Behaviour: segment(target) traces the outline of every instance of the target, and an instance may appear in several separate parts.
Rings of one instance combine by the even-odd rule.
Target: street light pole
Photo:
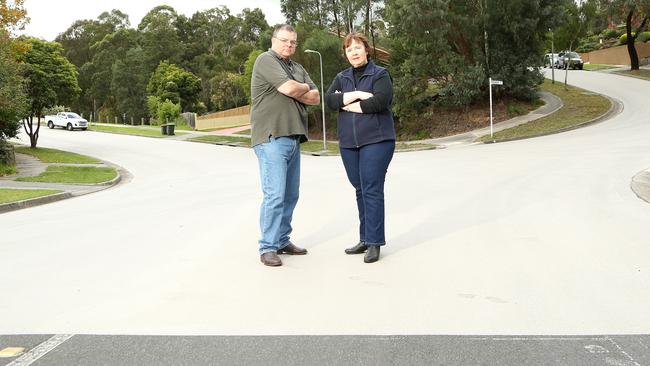
[[[324,95],[325,93],[323,85],[323,76],[322,57],[319,51],[312,50],[308,49],[303,52],[310,53],[314,53],[318,54],[319,58],[320,67],[321,89],[321,94],[320,92],[321,97],[322,115],[323,138],[323,152],[327,151],[326,138],[326,129],[325,116]]]

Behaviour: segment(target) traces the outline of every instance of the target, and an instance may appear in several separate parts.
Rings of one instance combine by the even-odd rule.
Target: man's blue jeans
[[[291,222],[293,212],[299,197],[300,171],[300,146],[298,137],[281,137],[275,138],[271,137],[269,141],[255,146],[254,151],[258,158],[262,189],[264,196],[260,211],[260,220],[261,238],[259,242],[259,249],[260,255],[265,253],[278,251],[289,244],[289,235],[292,231]]]
[[[360,225],[360,241],[369,246],[379,246],[385,244],[385,236],[384,187],[386,173],[395,149],[395,141],[390,140],[367,145],[357,148],[340,148],[341,155],[349,181],[355,187]]]

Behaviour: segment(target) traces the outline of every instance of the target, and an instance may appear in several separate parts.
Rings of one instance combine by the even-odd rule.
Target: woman
[[[338,123],[338,137],[341,156],[349,181],[355,187],[360,224],[360,240],[358,244],[344,251],[348,254],[358,254],[366,252],[363,262],[370,263],[375,262],[379,259],[381,246],[385,245],[384,217],[384,183],[387,170],[395,149],[395,133],[392,115],[390,108],[392,100],[392,82],[387,70],[374,64],[368,57],[369,46],[367,38],[359,33],[351,33],[344,38],[343,50],[351,67],[337,74],[326,94],[326,103],[330,109],[339,110]]]

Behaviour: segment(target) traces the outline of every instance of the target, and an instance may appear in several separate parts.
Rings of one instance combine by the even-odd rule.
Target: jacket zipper
[[[356,132],[356,113],[352,112],[348,112],[351,113],[352,113],[352,121],[353,135],[355,143],[355,145],[358,149],[359,145],[359,144]],[[355,87],[355,91],[357,91],[356,86]]]

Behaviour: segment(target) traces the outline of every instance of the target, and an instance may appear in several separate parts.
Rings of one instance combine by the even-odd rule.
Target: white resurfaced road
[[[556,135],[506,143],[396,154],[389,170],[386,187],[387,241],[378,264],[363,264],[363,257],[344,255],[343,248],[357,243],[357,216],[353,190],[347,181],[339,158],[303,156],[301,198],[295,213],[293,242],[310,250],[308,256],[283,256],[284,267],[263,267],[257,254],[258,210],[261,200],[257,160],[250,149],[88,132],[43,131],[38,145],[91,155],[122,166],[134,176],[130,182],[102,192],[0,215],[0,334],[225,334],[607,334],[650,333],[650,205],[636,197],[630,188],[631,177],[650,166],[650,82],[609,74],[575,71],[568,76],[573,84],[620,99],[625,110],[607,122]]]

